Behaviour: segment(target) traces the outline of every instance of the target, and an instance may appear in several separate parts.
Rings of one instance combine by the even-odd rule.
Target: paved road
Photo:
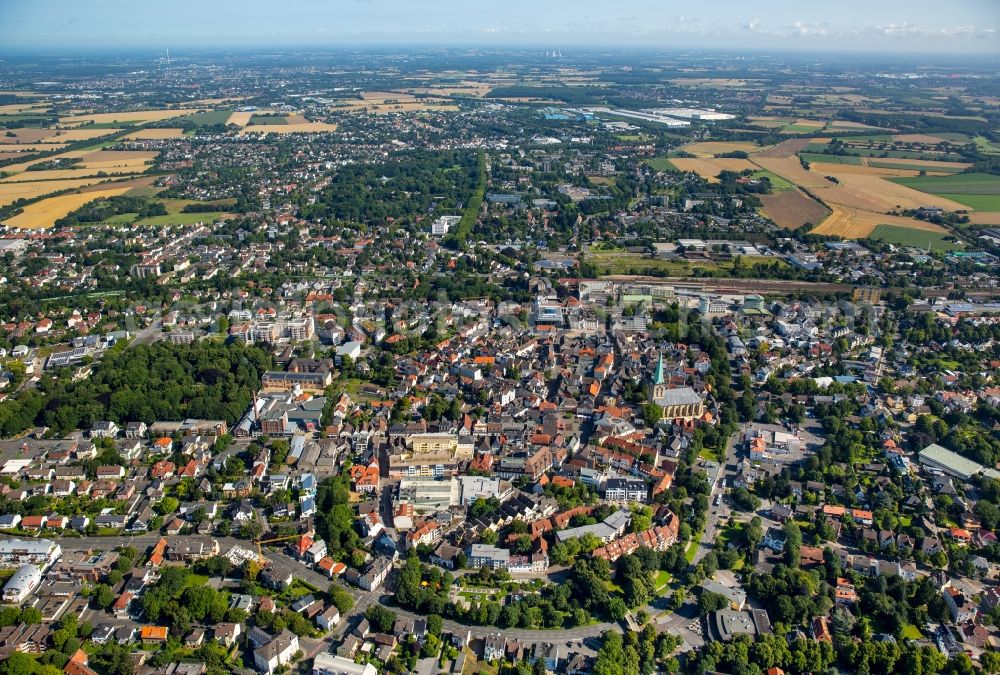
[[[693,561],[696,565],[709,552],[713,550],[716,542],[718,523],[721,517],[728,517],[728,508],[725,504],[715,507],[715,496],[721,494],[725,491],[721,486],[721,482],[726,473],[725,469],[726,465],[734,463],[736,451],[736,440],[739,434],[735,434],[727,440],[725,458],[718,471],[708,496],[709,504],[709,510],[704,528]]]

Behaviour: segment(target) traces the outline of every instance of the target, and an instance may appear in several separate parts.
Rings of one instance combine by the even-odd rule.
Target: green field
[[[813,133],[822,130],[823,127],[819,126],[792,123],[780,129],[784,132],[803,133]]]
[[[180,213],[170,214],[163,216],[154,216],[145,218],[135,222],[136,225],[145,226],[180,225],[188,225],[200,222],[207,223],[211,223],[222,215],[222,212],[205,212],[201,213]]]
[[[938,195],[1000,195],[1000,176],[991,174],[977,173],[962,173],[949,176],[912,177],[908,178],[892,178],[893,182],[925,192]]]
[[[918,627],[912,624],[906,624],[903,628],[902,635],[904,639],[919,640],[923,638],[923,634],[921,632]]]
[[[727,273],[732,271],[735,263],[731,260],[723,261],[710,261],[666,260],[652,257],[642,253],[632,253],[622,249],[592,249],[586,255],[586,261],[595,265],[601,274],[610,275],[636,274],[643,275],[689,276],[697,269],[716,272]],[[777,262],[782,266],[786,263],[771,257],[741,257],[740,264],[744,269],[757,266],[770,265]]]
[[[770,181],[772,189],[772,193],[778,193],[794,189],[794,184],[783,178],[769,171],[763,170],[757,170],[752,175],[753,178],[766,178]]]
[[[976,136],[973,140],[979,150],[982,152],[990,154],[1000,154],[1000,143],[991,142],[990,140],[982,136]]]
[[[964,204],[972,209],[979,211],[1000,211],[1000,194],[977,194],[955,193],[940,193],[939,196]]]
[[[220,211],[193,213],[186,213],[182,211],[183,207],[191,203],[198,203],[191,200],[175,199],[166,199],[163,203],[168,213],[162,216],[152,216],[137,220],[138,213],[128,213],[120,214],[110,217],[101,224],[115,225],[132,224],[142,226],[184,225],[194,224],[200,222],[210,223],[222,216],[225,212],[223,208],[236,200],[223,200],[219,202],[211,202],[219,205]]]
[[[813,163],[835,163],[857,165],[861,165],[861,160],[858,156],[844,155],[837,155],[817,153],[800,152],[799,156],[808,162]]]
[[[213,126],[217,124],[225,124],[233,111],[231,110],[217,110],[191,114],[176,119],[180,122],[186,125],[205,126]]]
[[[247,125],[284,125],[288,123],[288,118],[283,116],[271,115],[253,115]]]
[[[923,170],[943,173],[947,172],[952,173],[960,173],[964,168],[957,166],[952,167],[944,166],[937,166],[931,167],[922,165],[912,164],[893,163],[875,160],[870,160],[868,163],[869,166],[879,168],[886,168],[919,171]]]
[[[657,171],[665,172],[678,170],[670,161],[667,157],[658,157],[647,161],[646,164]]]
[[[872,240],[876,240],[898,245],[909,246],[937,251],[954,250],[962,248],[957,242],[944,240],[945,234],[890,225],[881,224],[876,226],[868,238]]]

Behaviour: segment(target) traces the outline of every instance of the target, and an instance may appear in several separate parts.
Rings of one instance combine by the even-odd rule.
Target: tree
[[[794,521],[789,521],[783,526],[783,531],[785,536],[784,559],[787,565],[794,567],[798,567],[800,563],[800,551],[802,543],[802,536],[800,526]]]
[[[624,619],[628,611],[625,601],[620,596],[616,596],[609,599],[607,606],[608,613],[611,618],[617,621],[620,621]]]
[[[730,605],[728,598],[721,594],[704,590],[700,595],[697,602],[698,612],[701,617],[719,610],[728,608]]]
[[[372,626],[379,632],[386,633],[391,631],[395,623],[396,617],[395,613],[380,605],[374,604],[366,610],[365,615]]]

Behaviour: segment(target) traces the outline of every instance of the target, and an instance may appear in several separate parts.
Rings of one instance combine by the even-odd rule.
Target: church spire
[[[656,369],[654,374],[653,383],[655,385],[661,385],[665,383],[664,368],[662,352],[660,352]]]

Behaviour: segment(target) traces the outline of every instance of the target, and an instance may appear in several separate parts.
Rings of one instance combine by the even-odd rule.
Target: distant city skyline
[[[996,0],[841,0],[835,4],[782,0],[747,2],[728,0],[701,3],[644,0],[609,3],[604,0],[507,0],[501,4],[461,0],[293,0],[283,3],[259,0],[177,0],[167,3],[137,3],[133,0],[7,0],[0,3],[0,50],[138,47],[161,48],[257,46],[311,46],[402,45],[560,48],[571,47],[632,47],[923,53],[1000,53],[1000,3]]]

